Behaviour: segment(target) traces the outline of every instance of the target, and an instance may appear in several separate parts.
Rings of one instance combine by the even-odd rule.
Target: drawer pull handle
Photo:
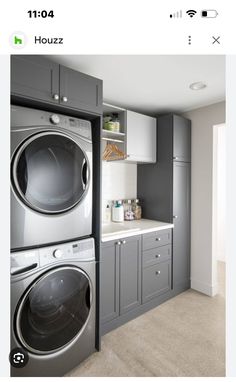
[[[156,275],[160,275],[161,272],[160,271],[156,271]]]
[[[120,245],[121,245],[121,242],[119,241],[115,244]]]
[[[61,100],[66,103],[68,100],[69,99],[65,96],[62,96]]]
[[[160,238],[156,238],[156,241],[160,241],[162,239]]]
[[[123,239],[122,244],[126,244],[126,241],[124,240]]]
[[[157,258],[160,258],[161,256],[162,255],[158,254],[154,256]]]

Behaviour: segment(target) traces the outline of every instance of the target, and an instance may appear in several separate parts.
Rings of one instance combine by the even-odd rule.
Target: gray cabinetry
[[[59,105],[73,109],[100,114],[102,113],[102,81],[96,78],[60,65],[41,56],[28,56],[11,56],[11,93],[13,97],[19,97],[47,103]]]
[[[191,161],[191,134],[190,121],[187,119],[180,116],[174,115],[173,116],[169,116],[169,121],[173,126],[173,159],[178,161],[189,162]]]
[[[58,104],[59,100],[59,65],[40,56],[24,55],[26,56],[11,56],[11,91],[12,95],[21,96],[21,97],[30,98],[51,103]]]
[[[171,289],[171,229],[166,229],[159,231],[143,235],[142,246],[143,251],[142,254],[142,303],[146,303],[146,302],[167,292]]]
[[[80,72],[71,69],[60,65],[60,102],[67,105],[68,107],[75,108],[87,111],[94,111],[92,112],[102,113],[102,81],[98,79]]]
[[[119,315],[119,248],[116,241],[111,241],[103,244],[101,253],[100,276],[100,301],[101,323],[103,324],[113,319]]]
[[[153,266],[143,269],[142,280],[142,302],[144,303],[170,290],[171,286],[171,261],[165,261]]]
[[[191,154],[191,122],[183,117],[172,115],[158,117],[157,142],[157,163],[152,165],[138,165],[138,197],[142,202],[143,218],[159,220],[171,223],[174,223],[172,248],[173,266],[173,289],[175,294],[190,287],[190,200],[191,166],[190,162]]]
[[[100,300],[101,324],[104,324],[129,311],[141,304],[141,236],[134,236],[134,237],[103,243],[101,253],[100,276]]]
[[[171,229],[163,229],[165,230],[130,237],[125,239],[103,243],[102,248],[100,270],[100,296],[101,330],[103,334],[113,329],[144,312],[156,306],[171,297],[172,265],[171,236]],[[161,237],[166,240],[164,245],[160,245],[160,241],[154,241],[152,237]]]
[[[126,313],[141,304],[141,241],[140,237],[135,236],[121,241],[120,252],[120,314]]]
[[[175,288],[183,284],[188,284],[190,276],[190,163],[178,162],[174,162],[173,167],[173,221],[174,225],[173,236],[173,284]]]

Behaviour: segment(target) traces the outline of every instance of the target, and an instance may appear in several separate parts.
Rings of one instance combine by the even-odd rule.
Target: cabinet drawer
[[[170,290],[171,286],[171,261],[167,261],[158,264],[158,265],[153,266],[143,269],[142,278],[142,283],[143,287],[142,292],[142,304]]]
[[[143,235],[142,247],[143,251],[155,248],[166,245],[171,243],[171,229],[165,229],[167,230],[162,230],[150,233]]]
[[[145,251],[143,252],[142,257],[142,267],[145,268],[150,266],[155,265],[161,262],[170,260],[171,258],[171,245],[167,245],[165,246],[164,246]]]

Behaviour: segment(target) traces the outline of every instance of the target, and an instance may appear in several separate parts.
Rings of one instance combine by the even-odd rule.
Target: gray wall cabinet
[[[16,56],[11,56],[11,93],[14,95],[20,96],[28,98],[32,98],[51,103],[58,104],[59,100],[59,65],[40,56],[25,55],[25,56],[18,55]]]
[[[173,277],[173,287],[176,292],[189,288],[190,284],[190,198],[191,166],[190,162],[191,158],[191,122],[183,117],[172,115],[158,117],[157,142],[157,163],[152,165],[138,165],[138,198],[141,200],[143,209],[143,217],[149,219],[154,219],[174,223],[172,248],[173,252],[173,265],[172,269]]]
[[[102,81],[98,79],[71,69],[60,65],[41,56],[24,55],[11,56],[11,92],[12,96],[21,97],[58,105],[65,106],[69,108],[98,114],[102,114]]]
[[[68,107],[75,108],[80,108],[81,110],[97,112],[98,114],[102,113],[102,81],[98,79],[82,73],[76,71],[60,65],[60,102],[64,103],[63,102],[64,97],[68,98],[66,102]]]

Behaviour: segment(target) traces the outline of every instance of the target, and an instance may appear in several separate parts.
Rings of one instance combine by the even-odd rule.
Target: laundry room
[[[225,268],[226,264],[225,199],[226,148],[225,143],[225,55],[11,55],[11,270],[11,377],[225,377]],[[19,368],[19,356],[25,361]]]

